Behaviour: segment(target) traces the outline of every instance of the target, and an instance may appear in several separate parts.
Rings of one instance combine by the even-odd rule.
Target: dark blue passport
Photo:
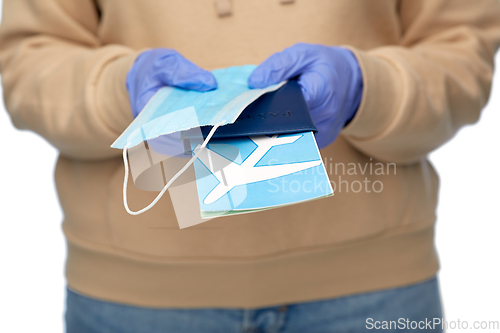
[[[264,94],[246,108],[234,123],[219,127],[212,138],[223,138],[262,135],[289,134],[308,131],[317,132],[301,90],[296,80],[291,80],[277,90]],[[194,135],[194,133],[199,133],[199,130],[189,130],[181,133],[181,139],[188,139]],[[200,129],[205,138],[213,126],[204,126]]]

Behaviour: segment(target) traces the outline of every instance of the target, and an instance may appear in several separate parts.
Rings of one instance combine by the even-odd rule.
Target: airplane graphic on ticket
[[[334,195],[312,132],[305,132],[296,134],[216,139],[212,139],[206,148],[200,151],[196,141],[192,141],[192,149],[199,154],[195,164],[196,180],[202,218],[239,214],[273,208],[325,197]]]

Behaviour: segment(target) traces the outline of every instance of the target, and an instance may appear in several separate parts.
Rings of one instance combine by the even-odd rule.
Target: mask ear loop
[[[127,198],[127,190],[129,174],[129,169],[127,155],[128,144],[124,147],[123,152],[123,158],[125,169],[125,173],[123,187],[123,198],[124,206],[127,212],[131,215],[139,215],[147,211],[153,207],[161,198],[167,190],[187,169],[198,157],[198,156],[206,146],[219,126],[223,125],[223,122],[220,122],[213,126],[213,127],[206,138],[202,144],[197,146],[194,150],[194,154],[181,170],[176,173],[164,187],[154,200],[146,207],[138,211],[133,211],[129,209]]]

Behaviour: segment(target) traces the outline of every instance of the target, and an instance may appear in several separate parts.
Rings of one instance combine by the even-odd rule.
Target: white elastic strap
[[[176,173],[164,187],[151,204],[144,208],[140,210],[135,212],[130,210],[127,199],[127,190],[129,174],[129,168],[128,164],[127,153],[128,145],[124,147],[123,152],[123,157],[125,169],[125,173],[123,187],[123,198],[124,206],[127,212],[132,215],[139,215],[147,211],[153,207],[161,198],[174,181],[175,182],[196,159],[201,152],[206,146],[211,138],[214,134],[218,127],[219,127],[224,123],[220,122],[213,126],[213,127],[204,141],[201,146],[197,146],[194,150],[194,154],[181,170]]]

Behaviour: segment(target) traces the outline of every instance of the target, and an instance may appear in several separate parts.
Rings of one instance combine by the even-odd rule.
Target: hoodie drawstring
[[[215,5],[217,13],[219,17],[223,17],[228,16],[232,14],[232,5],[231,0],[215,0]],[[279,0],[281,4],[290,4],[294,2],[296,0]]]
[[[226,16],[231,15],[232,11],[232,5],[231,0],[216,0],[215,3],[217,13],[219,17],[223,17]]]

